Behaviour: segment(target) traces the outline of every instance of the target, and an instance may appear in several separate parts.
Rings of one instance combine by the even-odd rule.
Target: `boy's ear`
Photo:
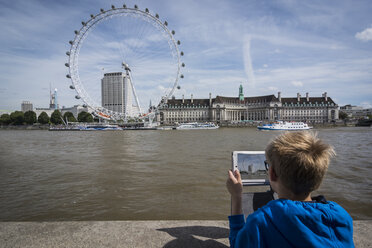
[[[275,171],[271,165],[269,168],[269,173],[270,181],[273,181],[274,182],[278,180],[278,178],[275,172]]]

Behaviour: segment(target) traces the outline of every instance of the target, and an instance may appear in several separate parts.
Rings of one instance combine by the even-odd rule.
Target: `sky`
[[[181,57],[186,66],[182,71],[184,78],[179,81],[181,88],[174,93],[176,97],[208,98],[210,92],[214,98],[216,95],[238,97],[239,85],[243,85],[245,96],[276,95],[280,91],[283,97],[295,97],[298,92],[303,96],[308,92],[310,96],[319,97],[325,92],[340,106],[350,104],[368,108],[372,107],[372,14],[372,5],[370,1],[323,0],[307,1],[279,0],[274,1],[252,0],[185,0],[181,1],[163,0],[154,1],[150,0],[125,1],[109,0],[16,0],[10,1],[0,0],[0,110],[20,110],[22,101],[31,101],[35,107],[48,107],[50,87],[58,89],[58,104],[68,107],[78,104],[83,104],[82,100],[75,99],[76,92],[68,88],[71,83],[66,77],[68,71],[64,64],[69,60],[65,53],[71,48],[68,41],[74,39],[74,30],[81,29],[81,21],[88,20],[90,14],[98,14],[101,8],[108,9],[112,4],[120,8],[124,3],[131,8],[136,3],[140,9],[148,8],[152,14],[158,13],[162,21],[167,20],[169,29],[176,31],[175,38],[181,41],[180,50],[184,51],[185,56]],[[119,35],[106,35],[104,25],[91,31],[82,47],[79,59],[81,72],[92,63],[97,77],[85,85],[88,95],[95,98],[99,97],[100,78],[103,72],[109,72],[107,68],[100,71],[103,62],[115,57],[114,50],[102,48],[129,47]],[[130,66],[142,68],[141,73],[132,71],[141,105],[147,106],[151,96],[160,95],[164,89],[161,83],[154,79],[163,77],[169,79],[174,70],[159,69],[164,61],[163,56],[155,57],[156,53],[149,53],[139,47],[138,57],[143,58],[141,66],[134,63]],[[146,35],[142,39],[144,48],[148,40],[156,40],[156,36]],[[131,27],[124,17],[118,20],[125,29]],[[154,72],[151,82],[140,77]],[[106,27],[113,26],[118,23],[114,20],[106,23]]]

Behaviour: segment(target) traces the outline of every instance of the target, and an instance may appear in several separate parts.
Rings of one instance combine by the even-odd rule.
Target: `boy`
[[[243,188],[239,171],[229,172],[227,183],[227,188],[232,197],[232,216],[229,216],[230,228],[230,247],[354,247],[353,240],[353,231],[352,220],[348,213],[340,206],[334,202],[327,201],[322,197],[311,198],[311,192],[319,187],[328,167],[330,157],[335,155],[333,148],[319,139],[312,132],[292,132],[282,134],[271,142],[267,147],[265,153],[269,168],[268,172],[271,187],[278,195],[279,199],[270,202],[247,217],[245,224],[242,210],[242,192]]]

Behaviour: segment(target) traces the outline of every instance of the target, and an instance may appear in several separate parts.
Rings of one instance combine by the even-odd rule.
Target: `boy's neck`
[[[283,187],[280,187],[280,188],[277,193],[279,199],[287,199],[295,201],[312,201],[311,197],[311,193],[307,194],[297,195],[295,194]]]
[[[284,194],[278,194],[278,198],[281,199],[287,199],[295,201],[312,201],[311,196],[311,194],[305,195],[307,196],[302,196],[291,194],[290,195]]]

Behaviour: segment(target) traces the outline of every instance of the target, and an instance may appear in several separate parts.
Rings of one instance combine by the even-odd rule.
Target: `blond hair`
[[[296,195],[307,194],[317,189],[320,185],[329,165],[330,158],[336,154],[333,148],[318,138],[316,133],[305,131],[300,132],[287,132],[279,136],[269,143],[265,151],[267,160],[283,185],[289,190]]]

